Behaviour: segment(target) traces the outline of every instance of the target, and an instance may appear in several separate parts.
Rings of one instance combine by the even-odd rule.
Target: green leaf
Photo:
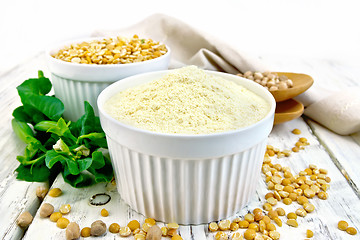
[[[92,154],[92,163],[91,167],[94,169],[99,169],[105,166],[105,160],[103,155],[102,152],[98,151],[94,151]]]
[[[105,137],[105,133],[103,132],[99,133],[95,132],[91,133],[88,134],[84,135],[83,135],[78,138],[78,144],[82,143],[84,141],[80,141],[84,139],[89,139],[90,141],[89,143],[90,145],[102,148],[107,148],[107,142]]]
[[[74,144],[76,143],[77,139],[78,138],[74,137],[69,128],[68,125],[63,118],[61,118],[57,121],[56,126],[54,126],[49,128],[48,131],[49,132],[53,133],[61,137],[63,136],[67,138],[68,141],[69,139],[69,144],[73,145]]]
[[[17,179],[32,182],[43,182],[48,180],[50,176],[51,173],[49,169],[42,163],[38,163],[31,166],[32,165],[25,166],[20,164],[18,168],[15,170],[17,173]]]
[[[28,123],[31,123],[33,119],[32,118],[32,117],[28,115],[25,111],[24,106],[19,106],[21,107],[16,108],[13,112],[12,114],[14,118],[20,121]]]
[[[31,120],[28,122],[30,123],[34,124],[33,125],[41,121],[49,119],[45,116],[45,115],[35,108],[30,105],[25,103],[24,105],[23,103],[24,111],[27,115],[31,116]]]
[[[95,119],[96,119],[94,111],[91,105],[86,101],[84,103],[85,113],[83,117],[84,117],[82,123],[82,129],[80,133],[80,135],[84,135],[97,130],[96,129],[95,123],[96,123]]]
[[[105,164],[102,168],[98,169],[94,169],[93,167],[89,167],[88,170],[90,172],[93,174],[97,183],[102,182],[110,182],[113,177],[113,171],[111,163],[108,159],[105,158]]]
[[[31,78],[25,81],[20,85],[17,88],[18,91],[21,98],[26,96],[27,95],[45,95],[51,91],[52,85],[49,79],[44,77],[41,77],[37,78]]]
[[[91,165],[93,161],[92,158],[88,157],[88,158],[79,159],[77,160],[79,169],[80,173],[81,172],[88,169]]]
[[[34,165],[36,163],[40,161],[43,162],[43,158],[44,159],[46,155],[44,154],[41,155],[37,158],[32,160],[33,156],[17,156],[16,158],[22,165],[26,166],[30,165]]]
[[[38,71],[38,78],[44,78],[44,76],[43,71],[39,70]]]
[[[31,165],[38,161],[39,159],[40,158],[34,159],[33,159],[36,155],[40,155],[41,152],[45,152],[47,151],[38,140],[34,138],[33,141],[29,142],[29,143],[26,147],[23,156],[17,156],[17,159],[21,164],[26,165]]]
[[[90,175],[85,173],[81,173],[77,175],[72,175],[69,170],[67,166],[65,166],[64,170],[62,173],[65,183],[66,182],[72,186],[76,188],[87,187],[92,185],[95,183],[94,178]]]
[[[45,132],[49,130],[51,128],[55,128],[57,126],[57,122],[53,121],[42,121],[38,123],[34,126],[34,128],[35,130],[40,131],[45,131]]]
[[[94,140],[103,138],[105,137],[105,133],[102,132],[102,133],[93,132],[93,133],[88,134],[80,136],[78,139],[79,140],[86,138],[91,139],[89,140]]]
[[[25,81],[17,87],[18,93],[24,106],[24,111],[31,117],[34,112],[39,120],[39,113],[43,114],[48,118],[52,120],[58,120],[64,112],[64,106],[62,102],[58,99],[50,96],[44,96],[50,92],[52,86],[50,80],[44,77],[40,73],[40,77],[37,79],[29,79]]]
[[[46,116],[50,119],[55,121],[59,119],[62,115],[64,111],[64,106],[62,102],[58,99],[50,96],[41,96],[31,95],[26,97],[27,101],[26,99],[27,104],[33,107],[44,114]]]
[[[60,153],[67,156],[71,156],[72,154],[69,147],[68,147],[64,141],[60,138],[56,143],[57,144],[53,145],[53,149],[59,153]]]
[[[53,133],[59,136],[63,136],[65,132],[69,130],[69,129],[64,119],[62,118],[61,118],[57,121],[56,125],[53,126],[48,129],[48,133],[49,132]]]
[[[57,163],[60,162],[64,167],[65,165],[67,166],[70,173],[70,174],[75,175],[79,174],[80,172],[77,162],[78,161],[75,161],[74,157],[67,155],[61,152],[58,152],[54,150],[51,150],[46,153],[46,155],[45,162],[47,167],[50,169]]]
[[[75,159],[71,157],[67,157],[69,158],[66,158],[66,163],[70,173],[73,175],[78,175],[80,172],[77,161],[75,161]]]
[[[88,134],[92,132],[103,132],[103,131],[100,124],[99,118],[95,116],[94,110],[93,109],[91,105],[86,101],[84,102],[85,114],[81,117],[80,117],[76,123],[72,125],[72,131],[76,132],[76,135],[80,135],[79,136]]]
[[[36,140],[34,137],[34,133],[33,131],[26,122],[23,122],[16,119],[12,119],[11,124],[12,124],[12,128],[15,133],[22,141],[26,143],[30,143],[32,141]]]
[[[46,166],[50,169],[57,163],[59,162],[63,164],[63,166],[66,161],[66,156],[62,155],[62,154],[57,152],[54,150],[50,150],[46,152],[46,156],[45,160]]]

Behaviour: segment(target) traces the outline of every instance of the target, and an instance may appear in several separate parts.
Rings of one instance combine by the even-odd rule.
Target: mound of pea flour
[[[127,28],[110,31],[96,31],[91,35],[96,36],[132,36],[136,34],[141,37],[150,38],[164,43],[170,47],[171,51],[171,57],[170,68],[179,68],[188,65],[195,65],[203,69],[213,70],[236,74],[240,72],[253,71],[263,72],[270,70],[261,61],[218,39],[175,18],[161,14],[154,14],[135,24]],[[322,90],[313,87],[303,94],[298,98],[306,107],[304,114],[331,130],[339,134],[344,135],[351,134],[360,131],[360,116],[359,112],[360,106],[360,91],[356,92],[350,91],[345,94],[339,93],[338,96],[331,96],[329,92],[325,95],[318,92]],[[336,101],[339,96],[341,99],[340,103]]]
[[[233,130],[251,125],[263,119],[270,112],[270,106],[264,99],[242,86],[231,81],[207,73],[194,65],[172,70],[172,71],[160,78],[144,84],[120,92],[109,99],[104,106],[105,111],[110,115],[121,122],[141,128],[156,132],[179,134],[205,134],[221,132]]]

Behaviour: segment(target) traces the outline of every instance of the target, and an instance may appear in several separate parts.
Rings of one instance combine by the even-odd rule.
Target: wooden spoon
[[[291,99],[281,102],[277,102],[276,105],[275,114],[274,125],[295,119],[301,116],[304,111],[304,107],[303,104],[293,99]]]
[[[293,81],[293,87],[288,89],[272,91],[271,92],[277,102],[279,102],[287,100],[292,98],[304,92],[309,88],[311,87],[314,81],[312,77],[308,75],[304,74],[297,73],[283,72],[274,72],[280,76],[280,75],[284,75],[286,76]]]

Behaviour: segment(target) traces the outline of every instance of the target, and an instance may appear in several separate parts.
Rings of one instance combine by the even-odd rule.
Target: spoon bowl
[[[283,72],[275,72],[278,76],[284,75],[293,81],[293,87],[291,88],[281,90],[271,91],[271,93],[277,102],[280,102],[285,101],[294,97],[304,92],[309,88],[311,87],[314,81],[312,77],[306,74],[297,73]]]
[[[303,104],[293,99],[290,99],[285,101],[279,102],[276,103],[275,116],[274,121],[274,125],[278,124],[295,119],[301,116],[304,111],[304,108]]]

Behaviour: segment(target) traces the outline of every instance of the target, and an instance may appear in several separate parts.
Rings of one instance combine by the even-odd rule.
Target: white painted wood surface
[[[360,171],[360,133],[349,136],[339,136],[308,119],[299,118],[290,122],[275,126],[269,138],[269,144],[282,149],[290,149],[299,137],[289,132],[296,127],[302,130],[301,136],[306,137],[310,143],[304,150],[293,154],[289,157],[276,160],[284,166],[290,166],[294,173],[304,169],[311,163],[329,170],[329,175],[332,179],[329,197],[326,201],[315,198],[310,201],[316,206],[316,211],[307,215],[304,219],[299,218],[299,228],[290,228],[284,223],[287,217],[280,217],[283,221],[283,227],[277,229],[281,234],[281,239],[305,239],[306,228],[314,231],[314,239],[360,239],[359,235],[351,236],[341,231],[336,228],[337,222],[342,219],[347,221],[359,231],[360,223],[360,206],[358,189],[360,185],[360,179],[357,173]],[[12,110],[20,104],[15,87],[24,80],[37,74],[37,70],[41,69],[45,70],[45,75],[49,76],[44,65],[42,54],[0,76],[0,87],[1,111],[4,115],[0,120],[2,125],[0,143],[1,148],[0,159],[2,166],[0,170],[0,238],[7,239],[21,239],[23,231],[14,224],[17,217],[23,210],[31,210],[34,214],[39,204],[35,194],[35,189],[38,183],[29,183],[16,180],[13,172],[18,164],[15,157],[23,151],[24,144],[19,141],[12,132],[10,123]],[[60,175],[53,183],[51,187],[59,187],[64,191],[63,195],[57,198],[46,197],[44,201],[53,204],[57,211],[61,204],[67,203],[72,206],[72,211],[66,216],[69,220],[79,223],[80,227],[90,226],[93,221],[101,219],[108,225],[114,222],[118,223],[122,226],[126,225],[129,220],[136,219],[142,223],[145,217],[130,209],[115,191],[107,191],[105,184],[99,184],[90,188],[80,189],[75,189],[64,183]],[[359,74],[359,69],[339,63],[312,59],[303,60],[295,59],[286,59],[271,56],[262,58],[276,71],[290,71],[307,73],[314,77],[315,81],[321,84],[331,84],[339,88],[350,86],[360,85],[360,80],[355,79]],[[65,231],[57,228],[55,223],[51,222],[47,219],[41,219],[37,213],[32,224],[26,232],[23,239],[65,239]],[[209,233],[205,224],[197,226],[181,226],[179,232],[184,239],[213,239],[213,233]],[[263,176],[259,181],[257,191],[247,207],[231,218],[244,215],[248,211],[261,206],[267,191]],[[106,192],[113,198],[105,207],[111,214],[105,218],[100,216],[101,207],[89,206],[88,201],[92,194]],[[108,232],[102,239],[123,239],[119,236]],[[278,203],[287,211],[293,211],[299,206],[295,204],[288,206]],[[347,179],[343,176],[347,172]]]
[[[23,63],[9,71],[4,73],[0,77],[0,111],[1,115],[0,142],[0,165],[1,163],[0,172],[0,239],[20,239],[25,232],[17,226],[15,222],[19,214],[24,211],[28,211],[35,215],[40,203],[35,194],[36,187],[40,185],[45,185],[45,183],[31,183],[17,180],[14,171],[19,164],[16,159],[16,156],[23,153],[25,144],[18,139],[13,132],[11,126],[12,112],[16,107],[20,105],[20,98],[18,97],[16,88],[23,80],[37,76],[37,69],[44,68],[42,56],[38,55],[28,62]]]

